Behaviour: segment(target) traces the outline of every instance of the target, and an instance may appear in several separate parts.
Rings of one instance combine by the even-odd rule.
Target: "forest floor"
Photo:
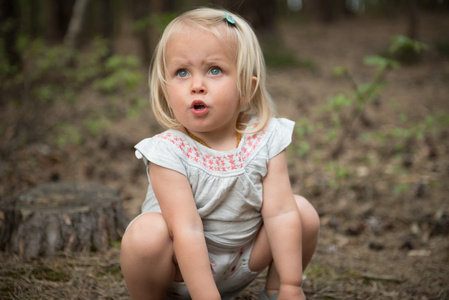
[[[362,64],[364,57],[384,52],[393,34],[406,34],[407,18],[399,16],[390,18],[358,17],[343,19],[327,24],[313,21],[281,24],[280,33],[286,44],[309,67],[269,68],[268,89],[277,103],[279,115],[299,123],[289,155],[289,164],[293,189],[310,200],[321,216],[321,233],[317,251],[306,272],[305,293],[309,299],[449,299],[449,129],[441,119],[449,115],[449,57],[447,52],[437,51],[435,41],[449,43],[449,18],[442,14],[421,14],[419,38],[429,46],[418,63],[390,71],[384,79],[387,83],[377,100],[365,108],[365,122],[356,121],[338,159],[331,159],[330,154],[334,141],[324,138],[339,129],[331,121],[332,113],[323,110],[330,97],[352,89],[347,79],[334,77],[333,67],[344,66],[360,82],[370,81],[375,69]],[[15,176],[2,176],[2,198],[11,197],[35,185],[51,180],[97,182],[120,191],[129,220],[137,215],[147,187],[144,165],[134,157],[133,144],[160,131],[148,108],[138,119],[120,119],[98,139],[87,142],[81,150],[56,150],[34,145],[14,154]],[[119,265],[119,244],[105,253],[62,253],[50,258],[41,258],[25,261],[11,254],[0,253],[0,299],[129,299]],[[263,280],[261,276],[237,299],[257,299]],[[8,162],[2,162],[0,173],[5,171]],[[307,132],[301,124],[314,124]]]

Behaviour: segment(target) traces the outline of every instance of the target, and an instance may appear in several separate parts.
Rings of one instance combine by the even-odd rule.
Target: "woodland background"
[[[317,252],[306,274],[305,291],[309,299],[447,299],[449,293],[449,0],[257,0],[235,1],[51,0],[0,0],[0,208],[30,188],[46,182],[94,182],[119,190],[129,220],[138,214],[147,186],[144,165],[134,157],[133,144],[162,130],[152,116],[148,98],[147,75],[153,49],[165,25],[180,12],[199,6],[225,7],[246,17],[253,25],[260,39],[268,67],[268,88],[278,106],[279,115],[297,121],[292,144],[288,151],[290,176],[294,192],[304,194],[316,207],[321,217],[321,238]],[[24,259],[6,250],[8,245],[0,244],[0,299],[129,299],[119,267],[120,242],[113,242],[107,252],[59,253],[55,256]],[[264,280],[260,278],[241,295],[240,299],[256,299]]]

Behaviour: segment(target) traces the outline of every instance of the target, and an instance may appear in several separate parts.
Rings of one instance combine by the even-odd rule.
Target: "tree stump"
[[[50,183],[35,187],[22,194],[0,210],[0,245],[2,249],[19,255],[25,258],[30,258],[40,256],[50,256],[59,251],[71,252],[88,250],[103,251],[109,249],[111,242],[120,240],[127,224],[122,201],[117,192],[101,185],[89,183]]]

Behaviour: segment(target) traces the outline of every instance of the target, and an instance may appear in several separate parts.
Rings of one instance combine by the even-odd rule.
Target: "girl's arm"
[[[263,182],[263,198],[262,215],[265,228],[275,264],[280,278],[280,286],[278,300],[285,299],[305,299],[301,286],[302,282],[302,233],[300,216],[297,207],[291,188],[287,167],[286,154],[285,150],[269,161],[267,174]]]
[[[163,216],[167,224],[173,242],[175,255],[182,275],[192,299],[221,299],[212,275],[208,253],[205,241],[202,223],[195,204],[190,185],[186,177],[180,173],[154,164],[150,166],[149,173],[154,192],[161,208]]]

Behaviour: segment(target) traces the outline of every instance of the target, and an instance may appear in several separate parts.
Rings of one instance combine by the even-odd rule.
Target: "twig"
[[[395,282],[400,283],[404,281],[404,280],[393,276],[376,274],[364,272],[360,274],[362,278],[368,279],[371,280],[378,280]]]

